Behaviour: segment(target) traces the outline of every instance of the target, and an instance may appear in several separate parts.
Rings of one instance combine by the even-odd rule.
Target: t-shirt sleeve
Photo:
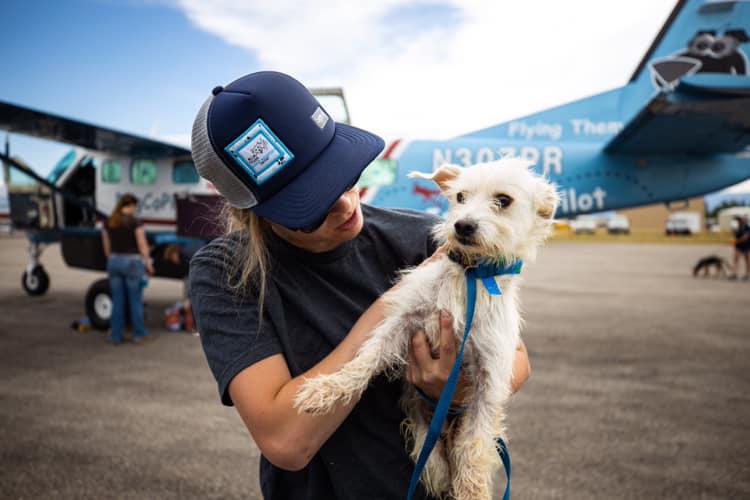
[[[405,209],[398,209],[393,211],[399,213],[401,216],[398,220],[398,228],[393,230],[403,238],[409,238],[416,254],[411,265],[417,265],[430,256],[436,251],[439,246],[432,233],[434,226],[441,221],[440,217],[432,214]]]
[[[189,278],[189,294],[197,327],[208,364],[217,382],[222,403],[229,406],[234,405],[228,393],[229,382],[241,371],[259,361],[273,355],[283,353],[275,328],[265,314],[259,328],[257,299],[249,292],[240,296],[228,287],[226,280],[227,250],[220,241],[202,249],[191,259]]]

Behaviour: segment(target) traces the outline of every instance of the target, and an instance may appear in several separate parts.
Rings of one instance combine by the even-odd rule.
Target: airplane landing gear
[[[88,289],[85,300],[85,307],[86,313],[92,325],[96,328],[102,330],[107,330],[110,326],[110,320],[112,312],[112,304],[111,291],[108,279],[100,279],[93,283]]]
[[[23,272],[22,277],[22,286],[28,295],[33,296],[43,295],[48,290],[50,281],[48,274],[40,264],[35,266]]]
[[[22,286],[28,295],[35,296],[42,295],[48,290],[50,282],[49,276],[40,263],[39,258],[44,247],[40,244],[35,242],[30,242],[28,250],[30,262],[26,269],[22,275]]]

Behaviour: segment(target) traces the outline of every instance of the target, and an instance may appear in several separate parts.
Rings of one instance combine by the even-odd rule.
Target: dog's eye
[[[458,194],[457,192],[456,199],[457,203],[461,204],[464,203],[465,199],[465,195],[463,192],[459,192]]]
[[[498,194],[494,197],[496,205],[500,207],[501,208],[506,208],[512,204],[513,200],[514,199],[509,196],[504,194]]]

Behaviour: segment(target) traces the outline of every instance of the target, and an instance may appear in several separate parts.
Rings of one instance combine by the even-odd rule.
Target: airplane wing
[[[152,158],[182,156],[190,155],[189,149],[179,146],[114,130],[58,116],[5,102],[0,101],[0,128],[8,131],[75,145],[91,150],[104,151],[130,156],[147,156]]]
[[[605,146],[605,152],[615,154],[719,154],[740,152],[750,146],[750,77],[716,74],[696,74],[683,77],[673,91],[658,94]]]

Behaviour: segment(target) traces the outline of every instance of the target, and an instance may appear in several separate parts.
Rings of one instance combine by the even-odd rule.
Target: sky
[[[290,73],[308,86],[343,86],[354,124],[387,138],[446,138],[624,85],[674,6],[675,0],[632,0],[615,2],[598,0],[534,1],[446,0],[412,1],[398,0],[328,1],[280,0],[269,1],[203,0],[3,0],[0,4],[0,99],[72,118],[188,146],[193,117],[211,89],[255,70],[272,69]],[[47,173],[68,148],[13,135],[10,148],[41,173]]]

